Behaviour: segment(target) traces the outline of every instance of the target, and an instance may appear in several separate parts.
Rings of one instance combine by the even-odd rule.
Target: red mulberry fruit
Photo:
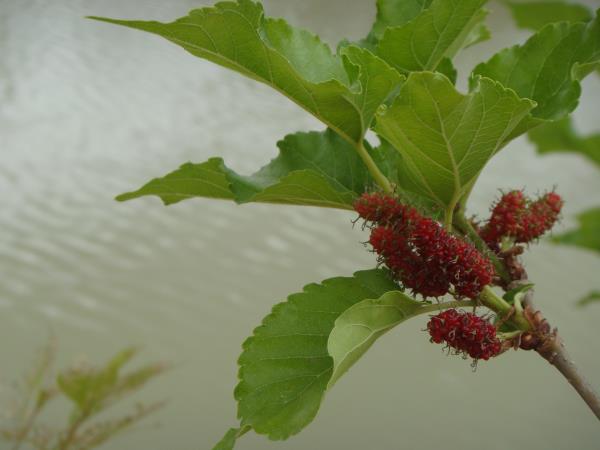
[[[471,244],[445,231],[441,225],[433,219],[422,216],[415,208],[402,204],[399,200],[392,196],[375,193],[363,195],[355,204],[355,208],[362,218],[377,225],[371,229],[370,243],[381,259],[403,285],[426,297],[437,297],[447,294],[452,287],[458,296],[473,298],[477,297],[484,286],[490,284],[494,276],[494,270],[490,261],[485,257]]]
[[[534,201],[525,197],[521,191],[512,191],[503,195],[493,208],[491,217],[488,222],[480,231],[481,236],[492,248],[496,247],[504,237],[512,238],[515,243],[528,243],[538,238],[551,229],[559,217],[564,202],[558,194],[551,192]]]
[[[426,326],[431,337],[431,341],[437,343],[445,343],[450,347],[477,360],[480,359],[487,360],[499,354],[503,348],[500,341],[496,335],[496,328],[488,321],[474,314],[454,309],[450,309],[432,317]]]

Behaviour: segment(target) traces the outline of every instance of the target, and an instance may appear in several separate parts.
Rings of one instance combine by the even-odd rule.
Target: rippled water
[[[169,399],[169,405],[147,424],[160,422],[160,429],[147,425],[105,446],[109,450],[209,448],[234,421],[235,407],[231,392],[236,380],[236,360],[241,343],[275,302],[309,282],[374,266],[373,257],[358,244],[365,237],[350,225],[352,214],[311,208],[236,205],[215,201],[190,201],[167,208],[150,198],[119,205],[111,198],[189,160],[199,162],[212,155],[222,155],[233,168],[250,173],[276,154],[275,142],[289,132],[323,128],[316,121],[267,88],[195,58],[163,40],[142,33],[84,20],[83,15],[171,19],[202,3],[197,0],[103,0],[0,0],[0,347],[2,381],[17,376],[51,332],[59,337],[62,363],[83,354],[100,361],[128,344],[143,345],[146,360],[164,359],[177,364],[174,370],[147,388],[143,399]],[[481,365],[475,376],[461,359],[444,357],[419,331],[424,323],[416,319],[385,337],[331,392],[316,422],[299,436],[285,443],[274,444],[255,436],[244,437],[240,449],[368,449],[489,448],[596,449],[600,438],[598,424],[562,378],[533,355],[519,353]],[[538,297],[549,317],[559,324],[573,354],[592,379],[600,383],[599,307],[572,310],[573,301],[592,287],[599,287],[600,262],[595,256],[542,243],[528,257],[531,277],[539,282]],[[569,156],[537,157],[522,138],[494,160],[474,195],[474,212],[485,212],[498,187],[526,187],[533,192],[556,183],[568,201],[564,228],[573,224],[572,214],[598,202],[600,175],[582,160]],[[267,12],[316,31],[332,42],[344,35],[355,39],[367,31],[374,9],[370,1],[266,1]],[[496,40],[461,55],[463,74],[486,52],[527,36],[509,26],[503,8],[493,4]],[[585,96],[576,118],[581,130],[592,130],[597,124],[600,81],[596,78],[585,81]]]

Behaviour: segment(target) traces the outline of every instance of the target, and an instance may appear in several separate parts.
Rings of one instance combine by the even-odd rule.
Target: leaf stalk
[[[359,155],[365,164],[369,172],[375,181],[381,188],[386,194],[393,194],[394,190],[391,184],[385,175],[381,171],[364,146],[363,141],[359,141],[361,142],[355,144],[356,149]]]

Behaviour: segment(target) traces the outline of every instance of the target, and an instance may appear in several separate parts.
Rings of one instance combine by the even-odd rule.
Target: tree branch
[[[581,374],[576,366],[569,356],[559,335],[555,333],[553,338],[546,341],[540,348],[536,349],[537,352],[560,372],[574,388],[600,421],[600,398],[592,387]]]

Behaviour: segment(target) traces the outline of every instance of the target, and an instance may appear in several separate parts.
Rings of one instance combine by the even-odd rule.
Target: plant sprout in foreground
[[[160,35],[196,55],[273,87],[328,126],[325,131],[291,134],[278,143],[279,155],[252,176],[236,174],[218,156],[198,165],[189,163],[133,192],[117,197],[121,201],[156,194],[167,205],[198,196],[239,202],[264,202],[355,210],[370,230],[369,244],[379,256],[379,268],[356,272],[352,277],[340,277],[309,285],[275,307],[243,345],[236,396],[240,426],[229,431],[215,449],[232,449],[238,437],[251,430],[277,440],[296,434],[312,421],[327,390],[388,330],[414,316],[429,315],[427,331],[432,342],[446,345],[454,352],[479,361],[499,356],[510,348],[536,351],[565,376],[599,419],[600,401],[566,354],[562,340],[534,304],[532,285],[519,258],[528,245],[548,231],[559,217],[563,201],[554,191],[533,199],[521,191],[506,191],[493,207],[490,219],[481,222],[467,216],[468,197],[489,160],[517,137],[537,127],[563,119],[576,108],[581,92],[580,81],[600,64],[600,20],[597,15],[589,22],[557,23],[544,26],[526,42],[501,51],[472,69],[468,93],[455,89],[456,71],[451,60],[460,50],[487,39],[485,0],[378,0],[377,20],[367,38],[357,42],[341,41],[335,53],[311,33],[265,16],[261,5],[250,0],[238,0],[196,10],[172,23],[97,19]],[[382,143],[374,148],[364,137],[372,129]]]

